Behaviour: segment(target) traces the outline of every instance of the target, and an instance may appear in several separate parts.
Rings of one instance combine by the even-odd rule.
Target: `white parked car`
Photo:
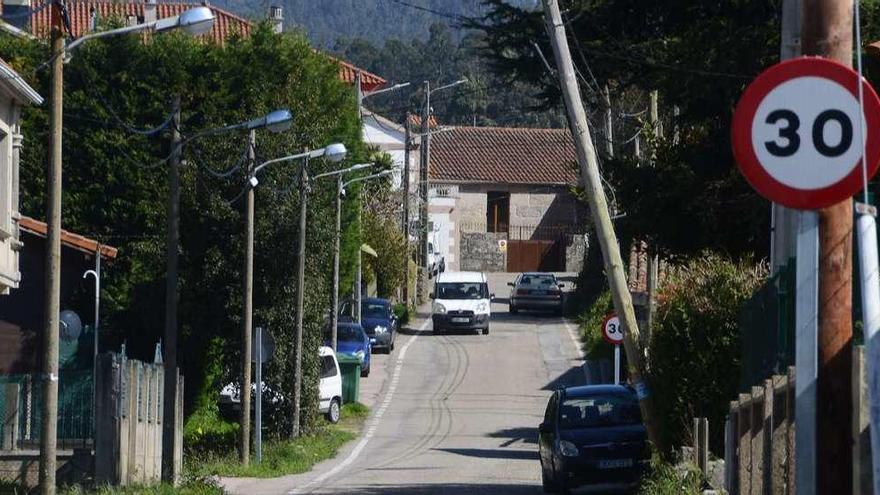
[[[440,274],[435,278],[434,289],[430,296],[433,300],[432,307],[433,332],[439,334],[447,330],[464,329],[481,331],[485,335],[489,333],[489,325],[491,314],[491,300],[495,296],[489,293],[487,278],[485,274],[478,272],[445,272]]]
[[[324,346],[319,347],[319,353],[321,360],[321,375],[319,383],[319,409],[331,423],[337,423],[341,417],[342,395],[342,379],[336,355],[330,347]]]

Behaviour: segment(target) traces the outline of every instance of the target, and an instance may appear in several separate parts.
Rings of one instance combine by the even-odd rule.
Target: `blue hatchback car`
[[[372,348],[380,348],[386,353],[393,351],[398,327],[398,322],[389,300],[380,298],[363,298],[361,305],[361,324],[372,343]]]
[[[543,487],[546,492],[568,493],[574,487],[586,485],[605,490],[630,490],[636,487],[649,461],[649,452],[645,427],[642,421],[637,396],[631,387],[618,385],[595,385],[557,389],[549,401],[543,422],[539,425],[539,448]]]
[[[361,362],[361,377],[367,377],[370,371],[371,345],[369,337],[366,334],[360,324],[352,322],[340,322],[337,327],[337,355],[349,355],[358,358]]]

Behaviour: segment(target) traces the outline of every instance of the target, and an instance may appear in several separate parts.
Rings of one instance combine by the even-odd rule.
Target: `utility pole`
[[[656,296],[658,281],[658,273],[659,257],[655,246],[648,246],[647,257],[647,285],[648,307],[645,334],[643,337],[643,343],[650,343],[650,337],[654,327],[654,321],[656,310]],[[658,92],[655,90],[650,92],[650,117],[652,129],[656,138],[662,138],[662,131],[659,118],[658,99]],[[654,166],[656,159],[656,152],[652,150],[651,159],[651,165]]]
[[[639,332],[617,239],[613,227],[599,171],[595,148],[591,138],[586,115],[578,85],[557,0],[542,0],[545,12],[545,17],[557,64],[562,91],[577,152],[581,179],[592,213],[616,312],[624,327],[624,344],[629,368],[630,378],[635,387],[649,439],[656,448],[662,448],[659,437],[647,384],[643,382],[644,356],[641,351]]]
[[[254,221],[254,214],[255,192],[249,183],[246,195],[245,227],[246,249],[244,272],[244,292],[242,328],[241,381],[240,401],[241,405],[239,454],[241,463],[245,466],[249,465],[250,453],[250,428],[251,378],[253,296]],[[251,129],[248,134],[247,165],[247,176],[252,177],[255,162],[255,149],[256,129]],[[257,387],[262,386],[258,382]]]
[[[164,338],[165,355],[163,361],[164,367],[163,414],[162,480],[174,483],[179,473],[175,472],[174,448],[177,424],[178,390],[177,360],[178,342],[178,304],[179,300],[178,281],[179,249],[179,215],[180,193],[179,170],[181,152],[180,115],[180,96],[175,96],[172,101],[174,115],[171,133],[171,153],[168,168],[168,180],[169,194],[167,206],[166,271],[165,317]]]
[[[62,16],[63,0],[54,0],[51,7],[52,24],[51,33],[51,62],[52,68],[50,130],[50,159],[47,181],[47,241],[46,245],[43,344],[43,403],[40,445],[40,466],[39,479],[42,495],[52,495],[56,494],[56,463],[58,396],[60,283],[62,166],[63,70],[64,44]]]
[[[424,269],[425,283],[430,275],[430,262],[428,256],[429,233],[428,229],[429,209],[429,171],[431,134],[430,127],[431,103],[431,90],[430,81],[425,81],[426,91],[426,98],[421,121],[420,178],[420,246],[419,250],[421,263],[420,266]]]
[[[817,399],[817,466],[823,467],[817,471],[817,491],[820,495],[852,492],[851,468],[853,460],[850,433],[852,429],[852,257],[853,204],[851,198],[836,204],[818,211],[819,226],[818,361]],[[849,0],[803,0],[802,31],[803,54],[828,58],[848,67],[852,67],[853,45],[853,2]]]
[[[609,158],[613,158],[614,154],[613,137],[613,118],[610,94],[610,88],[606,85],[603,92],[604,97],[605,109],[604,117],[605,133],[606,154],[607,154]]]
[[[409,282],[410,240],[410,162],[411,160],[410,155],[411,147],[410,142],[411,138],[410,127],[410,114],[408,111],[405,116],[404,159],[403,188],[403,231],[405,238],[405,245],[404,268],[405,280],[403,288],[403,297],[404,303],[408,308],[410,303]]]
[[[357,270],[355,278],[355,286],[353,295],[355,300],[353,306],[354,316],[359,324],[362,320],[361,310],[362,292],[362,236],[358,238],[357,257]],[[363,103],[364,95],[362,85],[362,74],[359,70],[356,74],[355,82],[359,121],[362,127],[363,115]],[[362,229],[360,209],[360,202],[359,200],[358,225],[362,235]],[[335,336],[335,326],[333,330]]]
[[[303,310],[304,304],[304,274],[307,219],[307,202],[309,185],[308,180],[308,156],[303,161],[300,172],[300,212],[298,248],[296,299],[295,354],[293,422],[293,438],[298,437],[300,433],[302,371]]]
[[[331,301],[331,330],[332,338],[331,345],[334,352],[336,351],[338,337],[337,333],[338,325],[339,287],[340,242],[341,230],[341,207],[343,191],[343,178],[341,173],[337,177],[336,198],[336,212],[335,237],[333,271],[333,289]]]

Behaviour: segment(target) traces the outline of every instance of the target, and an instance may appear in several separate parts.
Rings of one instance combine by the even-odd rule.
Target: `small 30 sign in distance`
[[[880,164],[880,100],[872,87],[853,70],[841,64],[824,58],[804,57],[782,62],[764,71],[747,87],[738,104],[733,118],[732,141],[737,164],[747,180],[761,195],[774,202],[796,209],[817,209],[832,205],[853,196],[862,189],[862,128],[866,134],[865,148],[868,178],[872,178]],[[859,106],[859,81],[863,87],[864,113]]]
[[[623,335],[623,329],[617,316],[618,315],[612,313],[605,317],[602,326],[602,336],[605,341],[613,345],[618,345],[622,344],[624,336]]]

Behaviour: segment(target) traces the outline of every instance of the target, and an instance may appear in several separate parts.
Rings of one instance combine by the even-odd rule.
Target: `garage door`
[[[542,271],[563,271],[565,263],[564,256],[564,243],[559,241],[545,240],[508,240],[508,247],[507,270],[511,272]]]

